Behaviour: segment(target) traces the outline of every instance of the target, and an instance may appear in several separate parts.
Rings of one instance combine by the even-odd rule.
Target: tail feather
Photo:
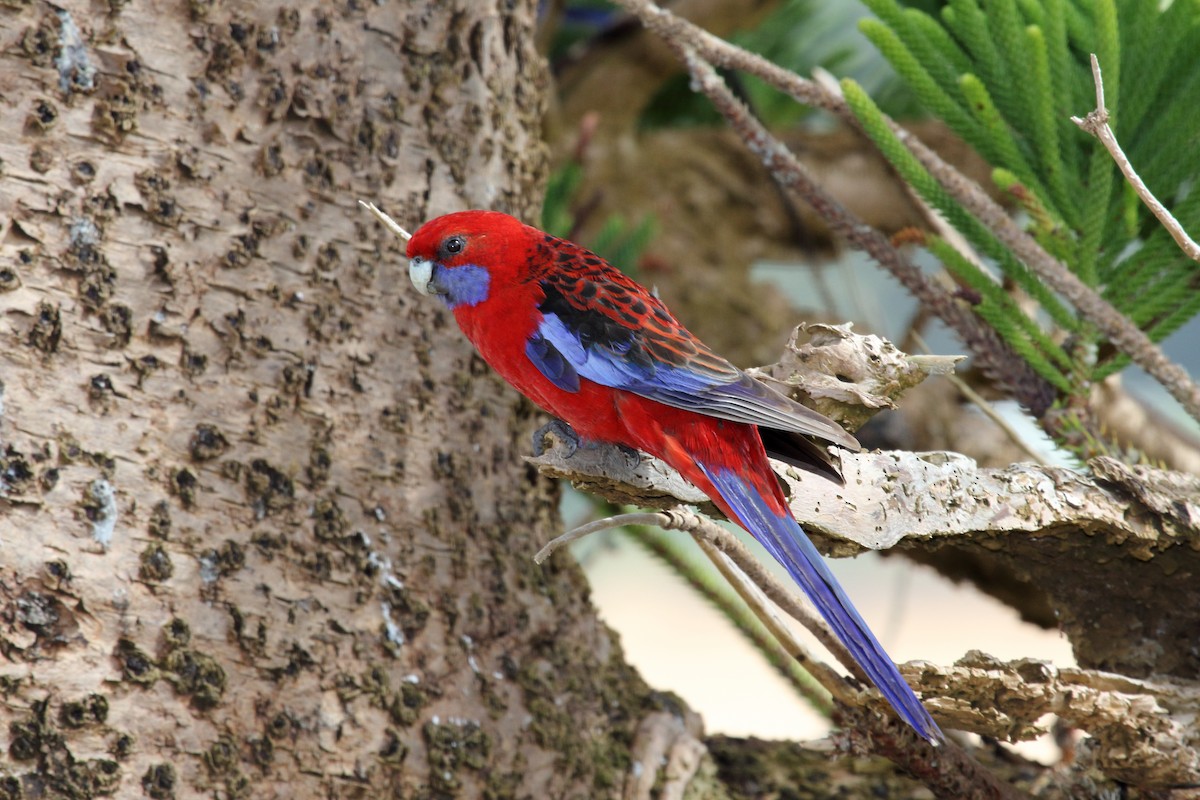
[[[943,734],[902,677],[832,574],[824,560],[789,512],[779,513],[746,481],[730,470],[703,468],[706,476],[743,525],[785,568],[802,589],[872,681],[901,717],[925,739],[935,744],[943,739]]]

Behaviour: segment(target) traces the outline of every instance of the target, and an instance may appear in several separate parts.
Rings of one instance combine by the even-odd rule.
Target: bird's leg
[[[568,423],[559,419],[553,419],[552,421],[542,426],[533,433],[533,451],[535,456],[540,457],[546,452],[544,440],[547,434],[553,434],[566,445],[567,451],[565,458],[569,458],[575,454],[580,444],[580,437]]]

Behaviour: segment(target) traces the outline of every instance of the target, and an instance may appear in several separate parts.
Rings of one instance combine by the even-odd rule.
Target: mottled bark
[[[160,4],[6,3],[0,8],[0,160],[0,372],[3,382],[0,465],[0,790],[4,796],[295,797],[603,797],[619,791],[647,693],[587,604],[587,587],[568,561],[537,569],[527,557],[558,525],[553,491],[518,459],[527,449],[532,410],[490,375],[444,313],[409,293],[395,241],[354,204],[359,197],[374,198],[407,224],[462,206],[487,206],[533,217],[547,163],[539,138],[547,75],[532,45],[535,2],[211,3]]]

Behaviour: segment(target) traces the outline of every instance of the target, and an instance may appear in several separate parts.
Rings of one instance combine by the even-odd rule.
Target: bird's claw
[[[627,459],[628,465],[631,469],[635,468],[641,464],[641,453],[635,448],[622,444],[617,444],[616,447]]]
[[[567,451],[564,458],[570,458],[578,450],[580,443],[580,437],[567,422],[555,419],[536,430],[533,435],[533,452],[536,457],[542,456],[546,451],[544,440],[547,434],[553,434],[565,444]]]

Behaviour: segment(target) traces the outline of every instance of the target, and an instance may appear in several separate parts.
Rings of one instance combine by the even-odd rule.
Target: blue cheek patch
[[[471,264],[449,268],[435,263],[432,279],[445,293],[444,299],[448,307],[452,309],[462,306],[474,306],[486,300],[489,296],[490,274],[486,268]]]

